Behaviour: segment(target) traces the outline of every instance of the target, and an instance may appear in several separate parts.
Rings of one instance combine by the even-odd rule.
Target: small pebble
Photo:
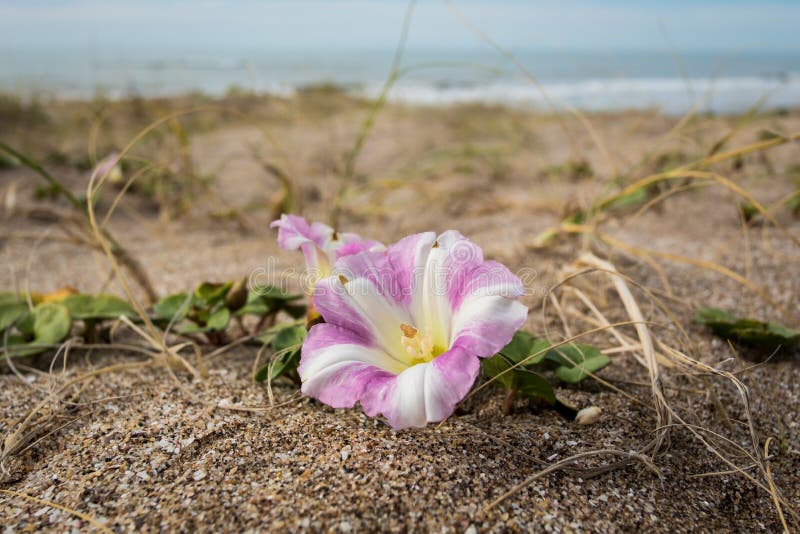
[[[590,425],[594,423],[599,419],[602,412],[601,408],[594,406],[590,406],[579,411],[575,418],[575,422],[579,425]]]

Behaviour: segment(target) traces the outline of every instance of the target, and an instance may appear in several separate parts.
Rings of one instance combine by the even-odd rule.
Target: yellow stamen
[[[404,335],[404,337],[409,338],[413,338],[417,335],[418,331],[417,329],[412,326],[405,324],[401,324],[400,327]]]
[[[405,348],[406,352],[411,358],[411,365],[428,362],[432,361],[435,357],[445,351],[434,345],[430,336],[423,333],[413,326],[406,324],[401,324],[400,328],[403,334],[401,338],[401,345]]]

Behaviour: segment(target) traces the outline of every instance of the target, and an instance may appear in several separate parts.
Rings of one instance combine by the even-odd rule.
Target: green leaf
[[[577,383],[590,376],[590,373],[594,373],[608,365],[611,359],[601,353],[599,356],[591,357],[585,359],[579,364],[575,366],[558,366],[555,371],[558,378],[565,382],[573,384]]]
[[[496,381],[503,385],[506,389],[516,389],[515,374],[513,371],[505,372],[513,365],[505,359],[502,354],[499,353],[489,358],[483,359],[481,363],[482,370],[485,376],[492,379],[497,377]]]
[[[23,303],[27,302],[26,301],[25,294],[18,293],[9,291],[0,291],[0,305]]]
[[[302,304],[292,302],[304,297],[299,294],[289,294],[274,286],[263,287],[258,290],[264,300],[273,312],[281,311],[285,312],[294,318],[302,317],[306,312],[306,307]]]
[[[515,333],[510,343],[503,348],[497,355],[482,361],[482,370],[487,377],[497,379],[505,388],[517,391],[531,398],[543,400],[554,406],[556,400],[552,386],[546,378],[531,369],[546,359],[555,362],[559,366],[555,373],[564,380],[573,383],[585,378],[587,370],[593,372],[609,363],[608,359],[597,349],[589,345],[570,345],[549,350],[550,344],[547,340],[538,338],[527,332],[521,330]],[[514,369],[508,370],[515,365]]]
[[[190,323],[175,329],[180,334],[190,334],[203,333],[208,332],[208,329],[204,326],[194,323]]]
[[[800,332],[776,323],[765,322],[748,318],[740,319],[730,312],[714,308],[701,308],[697,313],[695,318],[696,322],[709,326],[714,333],[720,337],[734,341],[750,347],[771,351],[775,351],[781,348],[792,348],[800,343]]]
[[[753,204],[748,202],[739,203],[739,210],[744,221],[749,222],[753,221],[755,218],[761,214],[757,207]]]
[[[738,318],[733,314],[727,311],[721,309],[710,307],[705,307],[698,310],[696,314],[695,321],[701,324],[724,323],[734,323]]]
[[[263,316],[270,312],[270,304],[264,300],[262,296],[258,293],[250,291],[247,296],[247,300],[244,306],[236,311],[236,315],[239,316],[250,315]]]
[[[609,210],[621,209],[642,204],[649,199],[650,195],[647,187],[640,187],[624,195],[617,197],[612,201],[600,207],[601,210]]]
[[[286,304],[281,309],[294,319],[298,319],[306,315],[307,311],[307,307],[304,305],[295,305]]]
[[[514,364],[527,360],[524,365],[528,367],[536,365],[542,361],[545,357],[547,352],[546,350],[550,345],[548,341],[543,339],[537,338],[525,331],[519,330],[514,335],[510,343],[500,350],[500,354],[504,356]]]
[[[223,331],[227,328],[230,317],[230,311],[226,308],[223,307],[211,314],[206,323],[206,329],[209,331]]]
[[[507,389],[515,391],[527,397],[547,404],[558,409],[564,406],[556,397],[552,384],[541,374],[531,369],[545,360],[553,362],[557,365],[555,373],[563,382],[576,383],[609,364],[610,360],[594,346],[581,344],[571,344],[550,349],[549,341],[534,336],[527,332],[517,331],[510,343],[494,356],[483,360],[481,365],[484,375],[499,382]]]
[[[68,309],[71,315],[75,319],[115,319],[122,316],[135,317],[136,313],[130,304],[126,301],[116,296],[103,294],[95,295],[76,294],[66,297],[62,302]]]
[[[68,309],[62,303],[51,302],[38,305],[29,313],[30,329],[33,334],[33,340],[27,343],[20,343],[8,348],[11,356],[23,356],[37,354],[47,349],[40,345],[52,345],[61,343],[69,334],[72,322]]]
[[[50,344],[59,343],[67,337],[71,328],[71,319],[68,308],[61,303],[44,303],[34,308],[33,312],[34,320],[33,328],[35,337],[34,341],[38,343],[43,343]]]
[[[194,295],[198,301],[207,307],[212,307],[219,303],[224,301],[225,297],[232,286],[234,282],[216,283],[204,282],[195,289]]]
[[[530,398],[546,402],[551,405],[555,405],[557,401],[553,388],[549,381],[543,376],[537,373],[525,369],[521,370],[515,369],[516,379],[516,388],[518,392]]]
[[[508,371],[513,364],[502,353],[498,354],[481,362],[482,371],[488,378],[494,378],[507,389],[516,391],[524,396],[551,404],[555,404],[556,400],[552,386],[546,378],[539,374],[521,366]]]
[[[304,297],[300,294],[289,294],[274,286],[263,286],[254,291],[249,291],[246,304],[235,313],[239,316],[252,315],[262,317],[270,313],[275,313],[279,311],[284,311],[292,317],[297,318],[302,317],[306,312],[306,307],[301,304],[292,302]]]
[[[275,286],[262,286],[258,288],[257,293],[263,297],[275,300],[282,300],[287,301],[292,300],[296,300],[303,297],[303,295],[294,293],[288,293]]]
[[[153,305],[153,310],[156,319],[162,319],[168,321],[175,319],[177,321],[185,318],[188,312],[192,308],[194,301],[194,297],[184,293],[180,293],[167,296],[163,298]]]
[[[2,292],[0,295],[0,334],[28,313],[28,306],[22,296],[12,292]]]
[[[227,327],[231,314],[229,309],[223,307],[211,313],[208,313],[201,310],[196,317],[192,317],[192,322],[178,329],[179,333],[183,334],[204,333],[224,331]]]
[[[558,365],[555,371],[558,378],[567,383],[577,383],[606,366],[610,363],[610,359],[594,346],[585,344],[568,344],[549,350],[546,358]]]
[[[259,382],[267,380],[271,381],[283,375],[290,373],[295,373],[300,360],[301,348],[307,333],[305,326],[292,324],[273,329],[273,336],[268,343],[275,356],[273,361],[259,369],[253,378]]]
[[[785,202],[785,206],[796,215],[800,215],[800,190],[793,193]]]
[[[800,340],[800,332],[789,329],[784,326],[779,324],[746,319],[739,319],[730,333],[732,339],[753,347],[769,350],[775,350],[779,348],[791,348],[797,345]]]
[[[534,240],[532,244],[536,247],[544,247],[550,244],[555,238],[559,236],[560,232],[558,229],[548,229],[539,234]]]
[[[16,346],[25,344],[26,342],[25,338],[18,334],[9,334],[5,340],[9,349],[12,349],[12,346]],[[2,349],[2,345],[0,342],[0,360],[3,356]],[[12,356],[15,355],[13,351],[9,350],[12,352]]]
[[[587,217],[587,213],[583,210],[579,210],[565,218],[563,222],[570,224],[582,224],[586,221]]]
[[[579,364],[587,359],[603,355],[599,349],[591,345],[585,344],[577,344],[571,343],[556,347],[548,351],[546,356],[548,360],[557,364],[571,367]]]

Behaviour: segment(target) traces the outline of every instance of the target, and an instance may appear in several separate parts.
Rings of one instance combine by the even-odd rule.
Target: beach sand
[[[294,385],[278,380],[271,389],[251,381],[256,347],[242,346],[206,362],[206,379],[152,365],[100,375],[53,415],[54,427],[7,463],[0,494],[0,523],[10,532],[43,529],[62,531],[93,528],[84,517],[17,495],[23,493],[84,514],[116,531],[468,531],[766,531],[781,530],[780,518],[769,494],[728,467],[684,428],[671,429],[667,445],[652,461],[658,472],[638,461],[592,478],[565,469],[538,478],[487,511],[483,509],[508,490],[555,462],[592,449],[638,450],[652,438],[656,422],[647,372],[629,353],[618,353],[599,375],[616,389],[589,381],[578,387],[557,387],[558,396],[578,407],[594,405],[604,410],[598,423],[582,427],[548,410],[532,409],[520,400],[512,414],[502,413],[503,391],[484,388],[443,424],[399,433],[356,409],[336,411],[299,395]],[[360,155],[338,227],[389,243],[416,231],[458,229],[513,270],[530,269],[528,328],[558,340],[566,332],[552,305],[543,309],[543,298],[587,244],[633,280],[664,295],[664,276],[675,294],[664,300],[691,337],[694,357],[738,374],[750,389],[754,422],[763,446],[773,436],[769,466],[787,504],[800,509],[800,370],[796,353],[753,366],[751,352],[732,348],[692,321],[697,306],[711,305],[797,327],[774,306],[721,273],[659,258],[661,273],[641,258],[572,236],[558,236],[548,248],[534,247],[536,237],[574,208],[615,190],[612,179],[628,170],[633,178],[702,157],[732,130],[724,150],[800,130],[800,113],[769,113],[745,121],[740,117],[697,117],[674,129],[681,119],[649,111],[588,116],[605,149],[601,151],[576,119],[566,116],[566,128],[551,114],[491,107],[420,108],[392,106],[382,112]],[[177,126],[169,122],[137,149],[140,156],[164,166],[185,169],[187,153],[196,176],[214,176],[179,218],[141,189],[127,194],[108,227],[143,265],[161,294],[187,290],[201,282],[239,279],[259,270],[301,269],[302,257],[279,250],[268,224],[276,212],[278,180],[263,168],[266,161],[292,174],[301,211],[312,220],[326,220],[338,189],[338,180],[368,106],[337,94],[310,94],[287,100],[240,95],[218,103],[198,97],[167,101],[43,103],[39,119],[28,109],[0,123],[0,138],[39,159],[77,193],[84,192],[89,173],[84,162],[95,138],[98,158],[125,145],[137,128],[172,110],[203,107]],[[798,247],[778,229],[755,223],[744,232],[732,190],[713,185],[683,191],[638,215],[635,207],[605,220],[602,231],[629,245],[718,263],[744,275],[795,316],[800,312]],[[0,169],[0,186],[6,198],[0,287],[52,291],[70,284],[84,292],[117,291],[103,256],[57,239],[66,203],[35,199],[36,178],[24,168]],[[663,370],[668,402],[688,421],[714,430],[751,451],[743,407],[733,387],[721,380],[690,378],[676,369]],[[71,353],[66,367],[60,359],[50,375],[34,368],[0,374],[0,432],[6,433],[54,387],[90,369],[142,360],[136,354],[97,350]],[[769,206],[796,189],[797,145],[793,143],[712,167]],[[628,319],[604,275],[587,275],[597,305],[611,321]],[[634,292],[657,337],[673,344],[681,336],[641,291]],[[800,234],[800,221],[783,208],[774,216],[794,235]],[[604,332],[588,339],[603,349],[618,343]],[[578,467],[603,465],[621,458],[608,456],[579,461]],[[52,354],[37,358],[38,369],[47,369]],[[111,189],[100,199],[101,212],[110,205]],[[142,343],[123,328],[119,340]],[[591,326],[571,321],[572,334]],[[631,168],[649,152],[653,161]],[[189,135],[182,154],[179,130]],[[106,117],[93,137],[92,123]],[[594,176],[577,170],[585,162]],[[799,524],[785,509],[790,527]]]

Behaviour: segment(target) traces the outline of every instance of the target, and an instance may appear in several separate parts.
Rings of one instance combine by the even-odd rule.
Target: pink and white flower
[[[319,281],[314,292],[314,305],[326,322],[312,327],[303,346],[299,369],[303,392],[335,408],[353,407],[359,401],[368,416],[384,415],[393,428],[421,427],[448,417],[470,389],[479,371],[480,359],[492,356],[508,343],[527,318],[527,309],[518,299],[524,292],[521,280],[500,263],[485,260],[480,248],[456,231],[447,231],[437,237],[433,232],[411,235],[382,251],[366,251],[342,257],[335,263],[332,275]]]
[[[333,264],[338,258],[368,250],[377,250],[385,248],[382,244],[376,241],[362,239],[359,235],[352,233],[345,233],[337,232],[329,226],[318,222],[310,223],[301,216],[283,214],[280,219],[272,222],[270,227],[278,229],[278,245],[285,250],[295,250],[300,249],[304,254],[307,270],[311,278],[312,284],[319,279],[330,275]]]

